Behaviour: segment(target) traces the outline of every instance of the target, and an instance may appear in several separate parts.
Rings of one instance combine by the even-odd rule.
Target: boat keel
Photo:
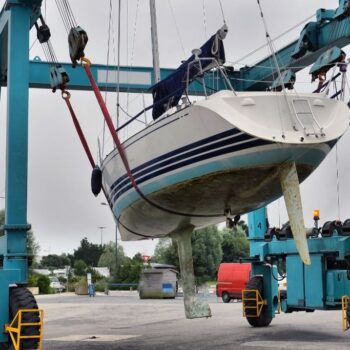
[[[295,161],[281,164],[280,171],[280,180],[290,224],[296,247],[303,262],[307,265],[311,264],[307,241],[302,206],[298,176]]]
[[[184,305],[186,318],[190,319],[208,317],[212,317],[210,308],[207,302],[203,300],[198,300],[196,296],[196,290],[194,273],[192,251],[191,238],[194,227],[192,226],[188,226],[182,230],[171,235],[172,238],[177,242],[181,276],[183,286],[184,298]]]

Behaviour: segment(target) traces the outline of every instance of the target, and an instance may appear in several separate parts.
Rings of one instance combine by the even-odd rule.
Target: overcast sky
[[[100,243],[101,239],[99,226],[105,226],[103,233],[103,243],[115,239],[115,224],[108,207],[100,204],[105,201],[101,195],[95,199],[90,190],[91,169],[82,148],[65,105],[58,93],[54,94],[49,90],[31,89],[30,93],[29,128],[28,220],[41,247],[41,254],[71,252],[78,246],[81,239],[87,237],[91,242]],[[198,47],[224,23],[218,0],[157,0],[157,10],[160,62],[162,67],[177,67],[182,59],[187,58],[193,48]],[[78,24],[87,31],[90,39],[85,54],[95,63],[106,64],[108,51],[110,65],[115,63],[117,39],[117,1],[113,0],[110,46],[108,50],[109,0],[70,0]],[[222,0],[224,15],[230,31],[225,41],[227,60],[234,62],[266,42],[256,0]],[[125,65],[152,66],[148,0],[122,0],[121,64]],[[312,225],[312,208],[320,208],[322,222],[337,218],[337,199],[335,150],[301,187],[306,223]],[[262,0],[262,4],[271,37],[275,37],[314,14],[319,7],[334,9],[339,5],[337,0]],[[92,92],[72,92],[72,101],[92,149],[97,153],[97,136],[101,136],[102,117]],[[63,62],[69,61],[67,35],[54,1],[43,1],[43,11],[52,33],[52,42],[58,59]],[[350,140],[347,133],[338,145],[340,184],[340,216],[343,221],[350,216],[350,200],[347,195],[350,185],[348,154]],[[5,168],[4,160],[6,109],[6,88],[1,90],[0,144],[1,148],[0,195],[4,196]],[[137,252],[152,254],[156,241],[143,241],[136,243],[122,243],[127,254],[131,256]],[[269,207],[270,220],[273,225],[286,221],[287,216],[281,199]],[[129,95],[129,110],[132,115],[142,108],[142,95]],[[302,25],[277,42],[275,46],[280,47],[299,37]],[[306,74],[300,74],[297,88],[301,91],[313,91],[306,83],[310,77]],[[36,56],[46,60],[40,45],[37,41],[29,52],[31,60]],[[116,94],[108,93],[107,100],[111,114],[115,116]],[[265,49],[240,63],[249,64],[268,54]],[[123,94],[121,104],[126,108],[127,95]],[[30,43],[34,43],[36,32],[32,30]],[[4,200],[0,199],[0,206],[4,207]],[[136,15],[137,4],[139,4],[137,20]],[[151,101],[147,95],[146,102]]]

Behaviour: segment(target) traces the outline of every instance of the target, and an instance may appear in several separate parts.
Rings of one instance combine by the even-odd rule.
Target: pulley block
[[[84,50],[88,41],[88,37],[86,32],[79,26],[71,28],[71,29],[68,36],[69,50],[70,56],[72,63],[73,68],[76,67],[78,61],[85,56]]]
[[[50,82],[53,93],[54,92],[58,89],[64,90],[66,85],[69,81],[69,77],[65,70],[60,64],[56,64],[55,66],[51,66],[50,69]]]
[[[51,33],[49,28],[47,24],[45,22],[41,14],[39,17],[41,23],[40,27],[38,23],[39,22],[35,22],[35,26],[37,31],[37,37],[38,41],[42,44],[47,42],[50,38],[51,37]]]

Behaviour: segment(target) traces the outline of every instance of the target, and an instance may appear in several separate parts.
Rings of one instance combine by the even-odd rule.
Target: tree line
[[[111,273],[110,283],[137,283],[143,266],[143,257],[139,252],[131,258],[126,255],[122,246],[120,245],[116,248],[115,242],[110,242],[102,246],[89,242],[87,238],[82,239],[78,248],[74,250],[74,254],[60,254],[62,255],[51,254],[42,258],[39,266],[43,268],[54,269],[58,269],[63,268],[67,265],[73,267],[76,275],[83,275],[90,271],[92,267],[108,267]],[[224,229],[220,230],[215,226],[210,226],[203,229],[195,230],[192,236],[192,248],[195,274],[197,278],[198,283],[216,279],[217,270],[220,262],[236,262],[249,255],[249,244],[247,238],[247,227],[243,220],[233,229]],[[151,258],[150,262],[173,265],[179,270],[179,265],[176,242],[169,238],[163,238],[157,243],[154,254]]]
[[[141,271],[144,266],[142,254],[138,253],[131,258],[126,255],[122,246],[112,242],[102,245],[89,242],[87,238],[82,239],[79,246],[75,249],[73,253],[52,254],[42,257],[41,261],[35,261],[39,250],[39,246],[35,240],[33,232],[29,232],[28,237],[28,250],[32,268],[43,268],[51,270],[58,269],[62,269],[68,266],[74,270],[74,275],[79,276],[85,276],[87,272],[91,272],[95,281],[99,278],[92,267],[108,267],[110,271],[111,275],[108,283],[138,283]],[[224,229],[220,230],[217,226],[211,226],[201,229],[195,230],[192,236],[192,248],[195,274],[197,279],[197,283],[200,284],[206,281],[215,280],[218,267],[221,262],[237,262],[241,258],[249,256],[249,244],[247,238],[248,228],[244,221],[240,221],[233,229]],[[157,243],[154,254],[151,258],[150,262],[173,265],[179,270],[179,265],[176,242],[169,238],[163,238]],[[0,211],[0,225],[3,224],[4,215],[3,211]]]
[[[199,230],[195,230],[192,236],[192,249],[195,275],[197,279],[197,284],[216,279],[217,272],[219,264],[223,262],[238,262],[240,258],[249,257],[249,243],[247,239],[247,227],[243,221],[242,221],[233,229],[226,229],[220,230],[215,226],[210,226]],[[177,251],[177,243],[169,238],[162,238],[156,246],[152,260],[161,263],[170,264],[175,266],[179,270],[179,263]]]

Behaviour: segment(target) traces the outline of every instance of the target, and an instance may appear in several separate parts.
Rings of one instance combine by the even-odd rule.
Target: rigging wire
[[[339,168],[338,151],[338,143],[336,143],[335,148],[336,167],[336,178],[337,196],[337,208],[338,220],[340,220],[340,183]]]
[[[257,3],[260,10],[260,15],[262,19],[265,31],[266,38],[272,57],[273,60],[278,73],[278,76],[280,80],[283,89],[285,92],[285,87],[284,83],[282,79],[282,76],[280,68],[272,41],[269,34],[266,20],[265,19],[264,15],[260,2],[260,0],[257,0]]]
[[[126,116],[130,118],[133,118],[132,114],[131,116],[120,104],[120,108],[123,113],[125,113]],[[142,125],[147,125],[147,123],[141,120],[137,119],[134,119],[140,123],[144,124]]]
[[[186,55],[182,39],[180,33],[178,25],[176,19],[173,7],[171,3],[171,0],[168,0],[168,2],[170,9],[173,21],[174,21],[174,23],[177,34],[179,40],[183,55],[184,58],[186,58]]]
[[[37,37],[32,44],[29,49],[29,53],[31,50],[38,40]]]
[[[117,111],[116,117],[117,115],[116,124],[117,128],[119,127],[120,117],[120,111],[119,107],[120,97],[120,54],[121,34],[121,0],[118,0],[118,33],[117,52],[117,109],[116,113]]]
[[[130,64],[128,65],[129,69],[130,72],[133,65],[135,49],[135,46],[137,30],[138,14],[139,12],[140,0],[137,0],[136,7],[135,16],[133,26],[132,43],[130,59]],[[129,86],[127,91],[126,98],[126,109],[129,115],[129,108],[131,103],[130,101],[130,97]],[[129,38],[127,34],[127,44],[129,49]],[[127,83],[129,83],[129,75],[127,71]],[[127,136],[128,129],[125,129],[125,135]],[[129,58],[127,55],[127,63],[129,63]],[[127,33],[129,33],[128,28],[127,26]],[[128,21],[127,24],[128,26]],[[142,95],[137,95],[140,96]]]
[[[134,66],[133,65],[134,55],[135,49],[135,45],[137,29],[137,22],[138,18],[139,6],[140,0],[137,0],[137,3],[135,17],[133,29],[133,35],[132,48],[130,62],[130,67]]]
[[[112,22],[112,15],[113,7],[112,0],[110,0],[109,3],[109,15],[108,30],[107,49],[107,57],[106,62],[107,68],[106,79],[105,98],[105,103],[107,103],[108,95],[107,91],[108,89],[108,85],[107,87],[109,75],[109,67],[110,47],[111,30]],[[106,127],[106,123],[104,119],[103,121],[102,140],[102,150],[101,152],[103,156],[104,154],[105,141]]]
[[[203,19],[204,31],[205,39],[206,41],[208,37],[207,33],[207,29],[206,14],[205,0],[202,0],[202,5],[203,15]]]
[[[312,15],[306,18],[292,27],[282,33],[276,37],[272,39],[270,38],[272,42],[275,42],[276,41],[287,34],[293,30],[297,28],[306,22],[314,17],[314,14],[312,14]],[[243,60],[251,56],[257,52],[265,48],[268,44],[266,43],[264,44],[245,55],[233,62],[231,63],[234,64],[238,64]]]
[[[128,66],[129,58],[129,3],[130,2],[126,1],[126,41],[126,63]],[[127,94],[126,99],[126,109],[129,115],[129,94]],[[129,74],[127,74],[126,81],[127,79],[127,85],[129,82]]]
[[[223,8],[221,0],[219,0],[219,3],[221,10],[223,21],[224,24],[226,24],[226,21]]]

